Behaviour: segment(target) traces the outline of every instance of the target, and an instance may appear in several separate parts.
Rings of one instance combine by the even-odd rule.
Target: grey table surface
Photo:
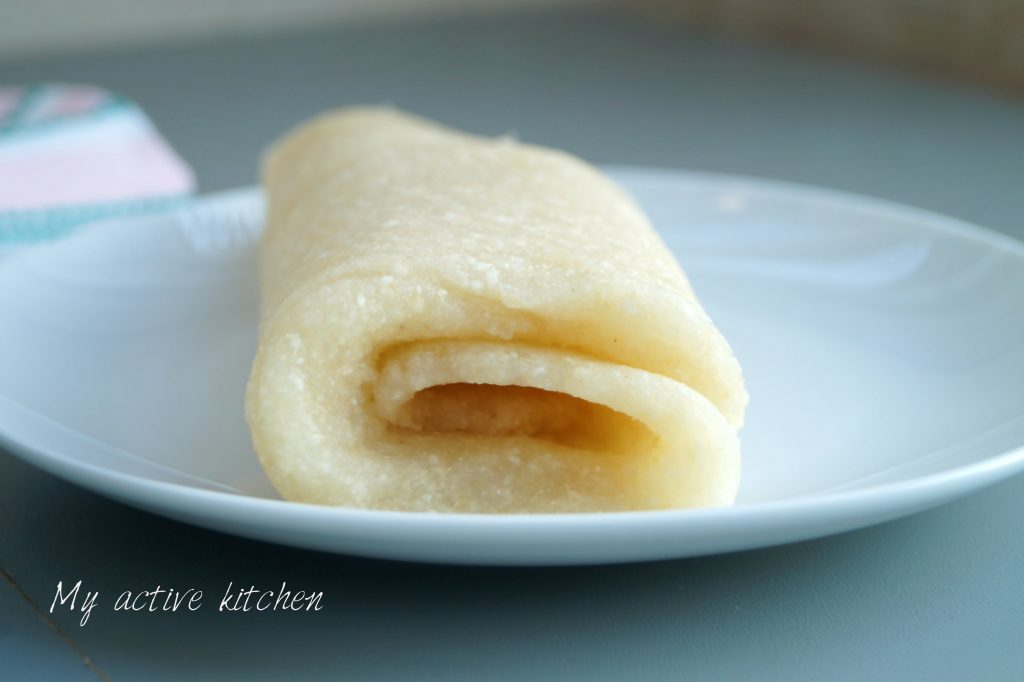
[[[955,503],[881,526],[811,542],[722,556],[636,565],[553,569],[462,568],[382,562],[296,550],[222,535],[159,518],[95,496],[0,453],[0,679],[495,679],[1024,680],[1024,478],[1017,477]],[[594,161],[714,170],[810,182],[931,208],[1024,238],[1024,105],[1013,97],[849,61],[707,38],[618,16],[570,13],[448,20],[388,27],[359,27],[210,44],[64,56],[0,63],[0,82],[77,81],[98,83],[137,99],[196,170],[205,191],[253,183],[260,149],[282,130],[314,112],[344,103],[388,102],[482,133],[516,132],[525,139],[566,148]],[[109,603],[120,590],[196,586],[218,595],[229,582],[272,587],[282,582],[325,592],[325,608],[317,613],[113,613]],[[83,628],[67,610],[47,613],[58,581],[80,580],[105,603]]]

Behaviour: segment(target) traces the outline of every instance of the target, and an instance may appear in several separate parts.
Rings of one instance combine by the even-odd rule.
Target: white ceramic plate
[[[264,478],[250,444],[242,410],[244,386],[257,340],[256,246],[262,205],[256,189],[220,195],[174,215],[99,223],[66,240],[15,254],[0,264],[0,443],[33,464],[102,494],[169,517],[248,537],[334,552],[439,562],[494,564],[578,564],[673,558],[763,546],[830,534],[899,517],[949,500],[1024,469],[1024,246],[1014,240],[929,213],[820,189],[743,178],[621,168],[611,172],[635,194],[689,274],[707,308],[735,349],[746,372],[751,402],[743,438],[744,477],[737,505],[726,509],[570,515],[449,515],[352,510],[282,502]]]

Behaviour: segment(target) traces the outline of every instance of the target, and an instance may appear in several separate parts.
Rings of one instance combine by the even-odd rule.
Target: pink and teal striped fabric
[[[26,87],[0,87],[0,249],[59,236],[87,221],[130,213],[160,210],[184,203],[194,190],[193,172],[170,147],[135,103],[101,89],[84,85],[43,84]]]

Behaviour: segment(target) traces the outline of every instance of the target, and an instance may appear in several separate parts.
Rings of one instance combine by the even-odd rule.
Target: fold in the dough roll
[[[738,362],[697,301],[681,270],[628,195],[594,169],[567,154],[511,141],[470,136],[389,109],[351,109],[325,115],[289,134],[271,150],[263,171],[269,214],[262,246],[262,304],[259,348],[248,387],[247,414],[257,452],[272,483],[289,500],[366,508],[455,512],[570,512],[655,509],[729,504],[735,496],[740,471],[738,437],[747,399]]]

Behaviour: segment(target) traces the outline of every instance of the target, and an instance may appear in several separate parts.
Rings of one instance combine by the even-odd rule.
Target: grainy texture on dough
[[[262,247],[262,304],[259,348],[248,387],[247,414],[257,452],[270,479],[286,499],[326,504],[385,509],[457,512],[567,512],[649,509],[727,504],[733,500],[739,479],[739,429],[747,400],[739,365],[698,302],[679,267],[630,198],[596,170],[569,155],[508,140],[473,137],[389,109],[351,109],[328,114],[298,128],[272,149],[264,167],[269,216]]]

